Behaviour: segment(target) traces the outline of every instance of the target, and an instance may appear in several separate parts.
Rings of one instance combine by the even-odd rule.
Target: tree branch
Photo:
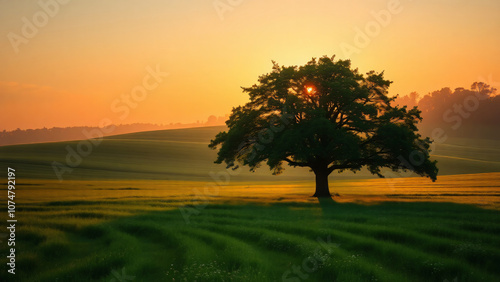
[[[284,161],[288,162],[289,164],[293,166],[306,167],[310,167],[310,165],[308,163],[298,162],[292,160],[288,158],[284,158]]]

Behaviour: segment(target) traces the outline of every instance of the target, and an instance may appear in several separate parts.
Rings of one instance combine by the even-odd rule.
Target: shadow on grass
[[[323,210],[328,209],[334,207],[332,206],[339,204],[331,197],[319,197],[318,200],[319,205]]]

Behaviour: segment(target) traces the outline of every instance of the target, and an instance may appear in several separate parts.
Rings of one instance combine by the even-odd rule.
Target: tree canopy
[[[420,175],[436,179],[438,170],[435,161],[431,161],[429,157],[430,139],[421,137],[416,126],[421,121],[420,112],[416,107],[411,109],[390,105],[394,98],[388,97],[388,88],[392,82],[384,79],[383,72],[370,71],[364,75],[351,68],[350,60],[336,60],[325,56],[318,59],[314,58],[303,66],[281,66],[274,62],[272,72],[258,77],[258,83],[250,87],[243,87],[243,91],[249,95],[250,101],[244,105],[234,108],[227,123],[228,130],[218,133],[208,146],[214,149],[219,148],[216,163],[224,163],[235,170],[241,165],[249,166],[252,171],[265,162],[275,174],[280,174],[284,169],[285,164],[295,167],[309,167],[316,175],[316,197],[329,196],[328,175],[335,170],[341,172],[346,170],[357,171],[365,167],[373,174],[383,177],[381,168],[386,168],[396,171],[412,171]]]

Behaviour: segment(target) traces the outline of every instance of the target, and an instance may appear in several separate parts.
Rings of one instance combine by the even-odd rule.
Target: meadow
[[[18,211],[16,279],[2,271],[1,281],[303,281],[455,281],[498,281],[500,274],[498,263],[500,256],[500,211],[493,209],[482,209],[471,205],[433,202],[383,202],[371,204],[328,202],[267,201],[252,202],[241,199],[215,199],[192,206],[197,212],[185,217],[179,208],[191,203],[189,198],[173,197],[161,199],[117,199],[34,202],[20,205]],[[4,256],[1,264],[7,265]],[[2,245],[2,254],[7,251]]]
[[[338,194],[330,201],[319,201],[309,196],[313,193],[313,176],[306,170],[290,170],[283,176],[271,176],[265,167],[253,175],[245,171],[231,176],[224,167],[211,164],[215,154],[206,147],[207,141],[220,127],[136,133],[105,138],[63,181],[57,180],[51,166],[52,161],[65,162],[67,146],[76,146],[79,141],[8,146],[0,147],[0,165],[16,167],[16,197],[18,226],[16,230],[16,276],[8,274],[4,254],[0,260],[3,266],[0,281],[500,281],[500,175],[499,150],[495,141],[458,139],[438,146],[435,153],[444,171],[435,183],[423,178],[408,178],[368,179],[365,173],[332,175],[331,191]],[[0,252],[7,254],[4,232]],[[4,223],[7,217],[3,212],[0,218]]]

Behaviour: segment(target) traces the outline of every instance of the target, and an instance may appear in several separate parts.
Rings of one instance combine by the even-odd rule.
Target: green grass
[[[64,174],[64,181],[58,182],[51,165],[53,161],[65,164],[68,146],[76,150],[80,141],[20,145],[0,147],[0,166],[16,168],[16,196],[18,224],[16,230],[16,276],[7,275],[6,255],[0,259],[4,269],[0,274],[0,281],[114,281],[119,281],[122,273],[135,277],[135,281],[445,281],[500,281],[500,216],[498,196],[498,174],[469,174],[500,171],[500,153],[498,141],[463,139],[452,139],[436,147],[435,155],[441,175],[461,173],[469,175],[439,177],[437,183],[413,178],[332,182],[332,192],[341,193],[338,203],[311,203],[313,175],[306,170],[288,169],[282,177],[271,176],[266,167],[253,174],[246,171],[231,177],[229,185],[220,187],[220,192],[208,196],[209,205],[196,207],[200,214],[190,216],[187,223],[178,207],[191,202],[206,184],[215,184],[209,172],[224,173],[224,167],[213,164],[216,152],[207,148],[208,142],[222,127],[134,133],[106,138],[69,173]],[[477,204],[494,210],[481,209],[470,205],[443,203],[427,203],[422,200]],[[365,170],[355,176],[364,179],[369,176]],[[1,243],[0,253],[7,254],[7,245]],[[388,200],[415,201],[421,202],[383,202]],[[354,174],[341,174],[341,178],[352,178]],[[348,203],[362,201],[373,205]],[[0,219],[5,222],[5,212]]]
[[[135,201],[95,202],[91,201],[42,203],[26,204],[18,209],[18,219],[23,222],[17,228],[16,276],[14,280],[2,270],[0,281],[112,281],[114,271],[136,277],[134,281],[281,281],[284,274],[287,279],[298,278],[292,271],[294,266],[298,266],[310,281],[440,281],[457,279],[461,281],[499,281],[500,271],[497,264],[500,258],[500,212],[496,210],[484,210],[472,206],[447,203],[405,203],[387,202],[383,204],[366,206],[349,203],[278,203],[262,205],[248,204],[214,203],[199,209],[199,214],[191,215],[187,224],[175,203],[151,200],[139,202]],[[0,262],[5,265],[5,256]]]
[[[99,145],[92,145],[89,155],[82,156],[82,162],[70,172],[63,174],[63,180],[122,179],[146,179],[169,180],[212,181],[208,173],[224,170],[224,166],[212,163],[216,157],[216,151],[210,150],[207,146],[210,140],[220,131],[224,130],[224,126],[144,132],[105,137]],[[500,172],[500,142],[491,140],[449,138],[445,144],[437,144],[433,158],[438,160],[440,175],[479,173],[484,172]],[[72,141],[5,146],[0,146],[0,167],[9,166],[17,169],[23,178],[46,179],[57,179],[51,163],[56,162],[67,165],[68,148],[77,152],[80,143],[90,141]],[[234,176],[232,180],[243,181],[279,181],[310,180],[314,178],[308,169],[287,167],[283,176],[272,176],[268,168],[264,167],[251,174],[244,168],[238,176]],[[357,173],[332,174],[331,178],[365,178],[374,177],[365,170]],[[87,147],[80,147],[85,151]]]

